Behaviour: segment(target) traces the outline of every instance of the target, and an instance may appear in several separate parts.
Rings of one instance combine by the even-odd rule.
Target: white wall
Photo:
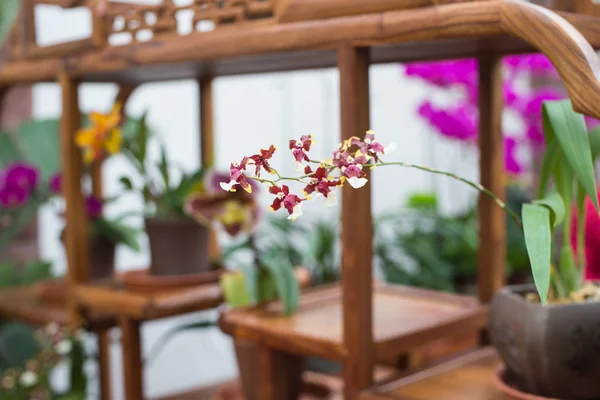
[[[283,150],[288,139],[308,133],[314,133],[319,141],[314,156],[326,156],[339,141],[339,101],[337,71],[329,70],[307,72],[275,74],[218,79],[215,85],[216,151],[217,167],[226,169],[230,162],[273,143]],[[453,143],[444,143],[417,119],[414,105],[432,94],[421,84],[403,79],[401,68],[395,64],[371,68],[371,102],[372,126],[382,143],[395,142],[400,146],[392,158],[448,169],[477,179],[476,154]],[[201,333],[195,332],[184,333],[171,342],[155,363],[145,369],[146,394],[154,396],[233,377],[236,373],[234,356],[228,339],[215,329]],[[196,84],[190,81],[146,85],[136,91],[128,105],[127,113],[137,115],[149,109],[149,122],[167,141],[169,155],[188,169],[198,164],[198,102]],[[373,201],[375,213],[401,205],[408,194],[415,190],[437,190],[442,197],[445,211],[463,207],[473,194],[469,191],[456,191],[460,184],[414,171],[381,168],[374,175]],[[86,34],[90,27],[84,15],[76,14],[62,21],[54,11],[40,12],[39,36],[46,44]],[[57,239],[62,223],[51,209],[44,209],[42,215],[41,248],[43,256],[54,261],[57,274],[64,271],[65,261],[62,248]],[[34,115],[39,118],[60,116],[60,92],[55,84],[40,84],[34,88]],[[85,85],[80,90],[81,104],[84,111],[108,111],[116,91],[114,85]],[[128,167],[118,156],[109,160],[105,168],[105,187],[109,195],[119,193],[118,178]],[[145,354],[160,335],[187,317],[166,320],[144,325],[143,334]],[[149,259],[146,242],[140,255],[120,248],[117,255],[117,269],[122,270],[148,265]],[[121,368],[118,343],[113,349],[114,399],[122,399]],[[142,207],[138,198],[127,196],[108,212],[114,213]],[[274,165],[291,173],[292,157],[282,150]],[[306,209],[305,214],[322,215],[323,211],[318,201]],[[270,199],[263,193],[262,201],[266,207]]]

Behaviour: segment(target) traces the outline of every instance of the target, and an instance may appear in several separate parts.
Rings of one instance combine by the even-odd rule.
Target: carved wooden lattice
[[[221,26],[240,24],[252,20],[271,18],[273,13],[273,0],[194,0],[184,5],[177,5],[171,0],[164,0],[160,5],[143,5],[128,3],[110,3],[108,13],[105,17],[106,29],[107,34],[129,34],[133,41],[139,41],[141,32],[145,31],[151,33],[153,38],[157,35],[172,34],[178,34],[178,13],[191,13],[192,32],[198,30],[199,22],[210,22],[215,29]]]

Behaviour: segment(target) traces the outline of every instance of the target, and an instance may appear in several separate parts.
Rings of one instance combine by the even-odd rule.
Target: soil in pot
[[[209,251],[209,244],[210,228],[200,225],[191,219],[183,218],[145,218],[145,225],[150,244],[151,261],[150,274],[156,276],[197,274],[211,270],[211,265]]]
[[[527,393],[548,398],[579,400],[600,399],[600,309],[600,301],[594,300],[590,293],[578,293],[579,301],[563,299],[552,304],[542,307],[530,294],[535,292],[533,285],[507,286],[495,295],[490,307],[490,332],[492,341],[505,364],[512,384]]]

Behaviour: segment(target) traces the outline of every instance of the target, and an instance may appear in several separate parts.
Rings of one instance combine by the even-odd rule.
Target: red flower
[[[373,131],[367,131],[364,140],[360,146],[363,153],[372,156],[377,163],[379,160],[377,155],[385,154],[391,152],[395,147],[394,143],[385,148],[379,142],[375,141],[374,135]]]
[[[363,156],[359,149],[355,154],[355,158],[349,156],[347,160],[348,165],[340,168],[343,174],[347,179],[348,183],[354,188],[359,188],[363,186],[367,183],[366,174],[363,170],[363,165],[366,163],[367,157]]]
[[[250,160],[248,157],[244,157],[241,163],[233,162],[230,166],[230,180],[228,183],[220,182],[220,185],[223,190],[231,192],[236,192],[236,186],[239,185],[245,190],[249,193],[252,193],[252,187],[248,182],[243,172],[248,164]]]
[[[254,155],[249,157],[248,164],[250,165],[254,164],[256,168],[255,174],[258,178],[260,175],[261,168],[264,168],[267,173],[272,173],[273,171],[268,162],[272,157],[277,148],[272,144],[269,149],[261,149],[259,154]]]
[[[271,210],[275,211],[279,210],[282,206],[287,210],[289,214],[288,219],[294,220],[302,215],[301,202],[305,200],[301,198],[294,194],[290,193],[288,185],[283,185],[281,188],[275,185],[274,185],[269,188],[269,192],[276,196],[271,206]]]
[[[309,158],[307,152],[310,151],[311,146],[314,142],[311,135],[304,135],[298,140],[289,140],[289,149],[292,150],[292,153],[296,161],[297,169],[301,170],[301,165],[302,161],[308,162]]]
[[[339,186],[342,185],[342,180],[328,176],[328,172],[325,167],[321,166],[315,171],[313,172],[309,165],[305,169],[305,174],[310,176],[311,182],[304,188],[304,193],[308,195],[316,191],[322,194],[326,199],[324,206],[332,206],[338,203],[334,192],[331,191],[331,187]]]

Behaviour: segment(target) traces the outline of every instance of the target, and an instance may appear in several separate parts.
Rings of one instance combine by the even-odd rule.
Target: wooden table
[[[97,312],[108,313],[116,316],[121,329],[125,396],[126,400],[140,400],[144,399],[143,388],[143,369],[140,328],[143,322],[176,315],[212,309],[223,303],[223,297],[218,282],[194,287],[189,289],[150,294],[130,292],[121,286],[91,285],[76,285],[74,292],[75,302],[86,312]]]
[[[396,399],[413,400],[505,400],[504,396],[493,383],[493,377],[499,362],[498,356],[493,348],[485,348],[465,355],[437,366],[383,385],[378,386],[360,395],[359,400],[391,400]]]
[[[304,356],[316,356],[342,362],[348,357],[343,342],[342,302],[340,285],[336,285],[308,290],[302,295],[298,309],[292,316],[286,317],[282,315],[282,305],[278,302],[258,307],[232,310],[222,314],[220,322],[221,329],[235,338],[253,341],[263,348],[263,357],[277,359],[280,354],[300,358]],[[441,293],[424,289],[374,284],[373,331],[375,342],[373,349],[377,361],[385,362],[394,356],[399,357],[419,347],[446,335],[453,336],[477,331],[487,324],[487,308],[481,307],[476,299],[466,296]],[[263,387],[269,382],[274,382],[272,374],[280,373],[292,363],[261,363],[272,367],[261,370],[261,381],[265,380]]]

